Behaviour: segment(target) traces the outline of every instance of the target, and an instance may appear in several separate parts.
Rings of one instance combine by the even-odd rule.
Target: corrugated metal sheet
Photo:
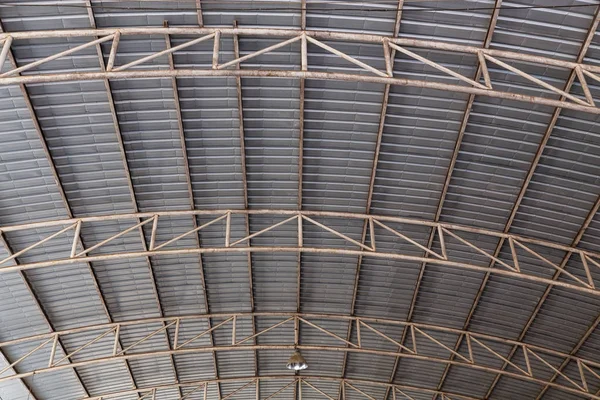
[[[74,217],[141,211],[244,208],[244,178],[247,182],[248,208],[296,209],[300,199],[302,209],[381,214],[434,220],[469,96],[463,94],[397,86],[391,87],[372,195],[368,196],[385,86],[378,84],[306,80],[304,113],[301,117],[299,79],[242,78],[242,110],[238,109],[236,78],[177,78],[185,143],[181,142],[172,79],[153,79],[110,81],[122,147],[115,126],[106,85],[101,81],[27,85],[33,108],[50,153],[46,156],[20,87],[0,87],[0,226],[68,217],[68,212],[50,168],[53,163]],[[411,304],[422,264],[365,257],[320,255],[273,253],[232,253],[142,258],[55,267],[25,272],[28,284],[16,273],[0,273],[0,340],[7,340],[47,331],[57,329],[156,316],[179,316],[212,312],[296,311],[381,317],[462,328],[570,352],[598,319],[598,299],[553,287],[534,318],[534,313],[548,286],[491,274],[475,307],[484,274],[426,264],[415,303]],[[553,113],[554,108],[476,96],[440,213],[440,220],[571,244],[600,194],[600,148],[597,116],[562,110],[510,225],[508,221]],[[575,61],[596,7],[540,8],[547,1],[505,1],[490,47]],[[480,46],[485,38],[495,1],[405,1],[399,36]],[[307,29],[393,35],[397,1],[354,2],[307,0]],[[91,0],[97,27],[169,26],[198,26],[196,2],[147,2]],[[202,1],[204,26],[298,28],[301,22],[301,1],[222,2]],[[446,367],[439,363],[402,358],[394,372],[394,357],[349,353],[344,377],[436,388]],[[217,378],[211,353],[192,353],[173,356],[161,356],[129,362],[137,387]],[[84,2],[0,7],[0,18],[6,31],[87,28],[91,24]],[[218,377],[292,374],[283,368],[289,352],[276,350],[217,352]],[[90,396],[130,387],[132,383],[123,361],[76,368]],[[85,396],[74,372],[67,370],[24,379],[38,399],[73,399]],[[441,388],[484,398],[496,375],[452,365]],[[80,39],[38,39],[14,42],[12,49],[19,65],[80,44]],[[299,69],[298,42],[242,63],[241,68]],[[121,38],[117,66],[165,48],[164,36]],[[394,64],[395,77],[458,84],[457,80],[400,54]],[[342,376],[343,352],[305,351],[310,368],[300,375]],[[34,69],[45,72],[101,69],[95,48],[91,48]],[[543,386],[501,376],[489,399],[535,399]],[[309,62],[311,71],[363,73],[361,69],[309,43]],[[206,41],[173,55],[178,68],[205,68],[212,62],[212,41]],[[475,72],[477,57],[436,51],[415,51],[470,78]],[[20,263],[47,260],[70,253],[71,238],[64,235],[17,258]],[[93,251],[93,255],[142,250],[140,235],[150,242],[150,224]],[[253,246],[295,246],[298,237],[294,221],[250,240]],[[541,93],[531,82],[489,64],[495,88],[532,94]],[[377,68],[384,69],[381,46],[324,41]],[[90,247],[138,221],[92,223],[82,229],[82,241]],[[358,250],[357,246],[304,221],[305,244]],[[179,246],[222,245],[223,222],[179,240]],[[192,218],[160,218],[157,244],[194,228]],[[422,257],[422,251],[377,227],[377,248]],[[568,71],[522,63],[512,64],[562,89],[568,77]],[[486,265],[491,260],[452,238],[447,238],[448,253],[456,260]],[[236,339],[245,337],[279,322],[276,317],[238,318]],[[17,252],[55,231],[44,228],[30,234],[4,233],[7,243]],[[362,220],[314,218],[360,242]],[[302,344],[345,347],[344,343],[303,324],[300,335]],[[519,249],[520,269],[550,279],[552,271],[539,259]],[[141,344],[135,351],[166,351],[175,339],[171,327]],[[257,344],[294,343],[289,325],[258,336]],[[580,246],[598,252],[599,217],[593,214]],[[240,53],[244,55],[281,41],[275,38],[240,38]],[[593,330],[576,355],[600,361],[598,331]],[[426,246],[431,229],[389,223],[391,227]],[[121,331],[125,347],[162,326],[153,324]],[[26,400],[28,390],[20,383],[0,384],[0,397]],[[253,214],[248,223],[251,234],[285,218]],[[179,343],[209,328],[206,322],[183,323]],[[47,349],[16,367],[19,373],[46,365]],[[493,253],[498,241],[466,232],[462,237]],[[419,350],[434,357],[449,357],[450,353],[419,337]],[[363,342],[397,352],[392,343],[363,329]],[[348,321],[313,321],[346,339]],[[232,217],[232,242],[246,236],[245,216]],[[304,117],[302,192],[298,194],[300,118]],[[231,345],[231,325],[214,330],[215,345]],[[103,355],[111,336],[72,358]],[[87,333],[63,340],[67,353],[94,337]],[[261,382],[260,396],[264,399],[290,381]],[[31,348],[24,344],[2,349],[8,360],[15,360]],[[566,252],[530,246],[558,265]],[[233,58],[233,40],[222,37],[221,63]],[[341,390],[336,382],[312,383],[335,399]],[[587,63],[598,64],[600,44],[595,36],[586,57]],[[565,267],[583,279],[581,260],[572,254]],[[501,361],[476,348],[475,358],[501,369]],[[165,55],[134,69],[169,68]],[[455,346],[458,335],[431,333],[448,347]],[[384,400],[385,389],[358,385],[366,394]],[[577,397],[549,388],[544,399],[569,399]],[[255,388],[252,384],[231,397],[255,399]],[[223,398],[245,383],[220,383]],[[176,388],[158,391],[158,399],[178,399]],[[511,252],[506,242],[497,257],[509,263]],[[399,341],[403,329],[386,327],[385,333]],[[302,387],[304,399],[324,397],[308,387]],[[563,371],[576,380],[577,366],[570,362]],[[492,349],[506,357],[511,348],[495,344]],[[348,387],[345,395],[352,400],[365,397]],[[189,195],[184,157],[188,160],[192,199]],[[240,110],[243,114],[244,154],[240,140]],[[523,367],[524,357],[519,350],[511,360]],[[217,398],[217,384],[209,385],[209,398]],[[274,398],[292,398],[292,386]],[[208,334],[193,346],[210,346]],[[405,391],[415,399],[432,398],[421,393]],[[571,92],[581,96],[581,85],[576,81]],[[572,0],[564,5],[580,6],[592,3]],[[173,37],[173,46],[185,42],[187,37]],[[438,236],[434,237],[433,251],[441,251]],[[557,99],[558,95],[543,89],[542,96]],[[102,44],[106,63],[111,44]],[[560,366],[561,359],[549,357],[552,366]],[[186,398],[202,399],[202,390]],[[198,216],[197,226],[210,221]],[[591,390],[600,384],[590,377]],[[572,282],[564,273],[558,280]],[[600,88],[590,85],[596,97]]]

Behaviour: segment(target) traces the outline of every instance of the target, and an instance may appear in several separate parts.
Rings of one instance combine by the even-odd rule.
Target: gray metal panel
[[[300,292],[301,300],[300,309],[304,312],[339,313],[350,313],[350,303],[352,298],[357,261],[357,256],[323,255],[304,253],[301,262],[301,285]],[[304,245],[308,247],[315,246],[322,246],[355,249],[359,249],[356,245],[321,229],[313,224],[305,223],[303,229],[305,233]],[[362,232],[362,220],[349,220],[315,218],[315,220],[344,234],[356,241],[360,241]]]
[[[297,294],[298,255],[290,253],[252,253],[253,290],[255,307],[256,311],[296,311],[297,307],[296,292]],[[289,246],[293,247],[297,245],[297,221],[293,220],[272,230],[251,239],[252,246]],[[250,232],[257,232],[281,221],[286,218],[275,218],[256,215],[250,217]]]
[[[248,200],[250,208],[296,208],[297,202],[298,173],[299,101],[298,81],[266,78],[243,78],[242,84],[247,177],[248,183]]]
[[[397,4],[385,0],[346,2],[337,0],[325,2],[317,0],[307,0],[307,26],[313,29],[323,29],[335,31],[366,32],[384,34],[391,34],[393,30]],[[362,9],[367,8],[373,11],[367,14]]]
[[[120,153],[108,104],[106,90],[102,82],[75,82],[63,84],[28,86],[34,106],[67,197],[74,214],[78,216],[102,213],[129,212],[133,210],[123,163]]]
[[[214,313],[225,312],[250,312],[250,288],[247,255],[242,253],[224,253],[222,254],[204,254],[203,258],[208,300],[210,311]],[[223,246],[225,224],[216,223],[198,232],[203,246]],[[231,218],[231,243],[245,236],[245,225],[244,216],[234,214]],[[198,219],[198,226],[210,221],[203,217]]]
[[[364,213],[371,174],[382,96],[382,85],[345,82],[334,82],[308,81],[305,94],[304,165],[303,170],[303,208],[321,210],[335,210]],[[346,97],[348,92],[358,92],[350,102]],[[362,110],[360,112],[355,102],[360,102]]]

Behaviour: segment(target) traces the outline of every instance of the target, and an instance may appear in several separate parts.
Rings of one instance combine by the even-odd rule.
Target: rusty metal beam
[[[447,171],[446,176],[434,219],[434,221],[439,221],[451,179],[461,146],[464,135],[472,109],[475,98],[475,94],[471,94],[468,99],[456,140],[452,156]],[[482,46],[484,48],[489,48],[495,29],[502,2],[502,0],[496,0],[487,31]],[[424,275],[425,269],[427,263],[423,262],[419,271],[408,314],[408,320],[412,320],[414,309],[416,304],[421,283]],[[397,357],[388,382],[392,383],[395,376],[401,359]],[[431,229],[427,245],[428,250],[432,247],[437,229]],[[481,64],[477,66],[474,76],[474,81],[479,81],[482,74]],[[400,343],[405,344],[408,332],[404,330]],[[428,256],[427,252],[423,255]]]
[[[184,164],[186,183],[188,193],[188,197],[191,211],[195,209],[195,203],[189,164],[188,154],[180,102],[178,89],[177,78],[172,76],[171,81],[173,90],[175,107],[178,125],[178,130]],[[202,254],[198,254],[199,264],[199,272],[202,286],[204,291],[203,295],[204,299],[204,308],[206,313],[210,312],[204,269],[204,263],[202,258]],[[219,379],[218,364],[214,353],[212,357],[216,380]],[[167,56],[170,69],[175,70],[174,58],[171,52]],[[171,41],[169,35],[165,35],[165,43],[167,49],[171,48]],[[201,243],[197,232],[194,236],[197,248],[201,248]],[[200,4],[200,0],[197,0],[199,20],[199,24],[202,22]],[[192,219],[193,229],[198,228],[197,218],[193,215]],[[211,331],[208,337],[212,346],[214,343],[214,337]],[[211,319],[207,319],[207,327],[210,329],[212,324]],[[219,397],[221,397],[220,385],[217,384]]]
[[[116,138],[118,143],[120,152],[132,202],[133,210],[138,213],[138,207],[125,149],[124,143],[112,94],[111,84],[106,77],[103,81],[107,95],[107,100],[110,111]],[[157,304],[157,308],[160,316],[163,316],[163,311],[150,257],[145,257],[148,268],[149,276]],[[96,29],[95,15],[90,0],[85,0],[89,21],[92,28]],[[97,43],[96,48],[100,69],[105,72],[106,68],[101,45]],[[142,227],[140,226],[138,230],[143,251],[148,251]],[[178,374],[173,357],[171,354],[169,357],[175,380],[179,382]],[[167,331],[165,330],[164,335],[166,346],[171,351],[171,346]],[[131,366],[127,363],[128,370],[133,383],[136,384],[131,371]]]
[[[373,160],[370,177],[370,180],[365,209],[365,214],[370,214],[378,163],[380,152],[388,105],[391,86],[390,84],[386,84],[383,91],[381,108]],[[350,308],[352,314],[354,316],[357,297],[361,266],[363,257],[359,254],[355,271],[353,293]],[[404,0],[398,0],[396,16],[392,37],[396,38],[399,33],[402,14],[404,4]],[[361,243],[366,244],[369,220],[365,220],[361,236]],[[391,49],[389,57],[391,65],[386,66],[386,70],[393,70],[395,57],[395,49]],[[345,352],[342,365],[341,378],[345,377],[348,359],[348,353]],[[352,324],[348,324],[346,339],[350,340],[353,328]],[[389,391],[388,386],[384,399],[387,399]],[[337,398],[341,399],[342,393],[341,388]],[[384,48],[384,52],[389,50]]]
[[[516,216],[519,207],[523,199],[546,146],[555,126],[562,109],[556,108],[547,127],[544,135],[539,145],[527,175],[523,183],[505,226],[503,232],[508,233]],[[595,13],[585,39],[579,51],[577,62],[582,62],[594,36],[600,21],[600,7],[598,7]],[[486,273],[470,310],[464,324],[465,329],[468,327],[481,299],[490,277],[490,273]],[[540,299],[524,328],[519,336],[519,341],[523,338],[536,317],[552,288],[553,287],[549,285]],[[600,203],[596,202],[573,241],[576,247],[584,232],[597,210]],[[568,93],[577,75],[576,70],[572,70],[565,84],[564,91]],[[499,375],[497,375],[487,392],[485,398],[488,398],[499,381]],[[447,366],[437,387],[442,388],[449,371],[450,367]],[[494,252],[494,257],[498,256],[505,241],[502,238],[498,243]],[[561,269],[565,267],[572,253],[567,253],[559,265]],[[517,350],[514,346],[511,350],[507,359],[510,360]],[[556,280],[561,275],[560,271],[555,271],[552,280]],[[454,348],[458,349],[462,342],[462,338],[459,338]],[[493,259],[490,263],[490,269],[494,266],[495,262]],[[508,367],[509,363],[505,362],[502,368]]]
[[[180,387],[184,387],[192,389],[201,388],[205,385],[215,385],[218,383],[244,383],[248,381],[289,381],[289,383],[285,383],[283,387],[270,396],[263,400],[269,400],[300,380],[302,384],[312,389],[314,388],[318,393],[323,394],[316,385],[317,382],[334,382],[339,384],[343,383],[371,387],[377,387],[390,388],[400,391],[414,392],[430,394],[435,393],[433,390],[420,387],[403,385],[390,385],[382,382],[376,381],[357,379],[344,379],[332,377],[305,375],[301,377],[295,377],[287,375],[270,375],[266,376],[258,376],[199,381],[188,382],[179,384],[168,384],[132,390],[116,391],[78,400],[105,400],[113,398],[118,398],[129,395],[148,395],[154,390],[166,390]],[[446,396],[447,399],[466,400],[479,400],[481,399],[449,392],[439,392],[439,395]]]
[[[238,76],[236,79],[236,87],[238,112],[240,147],[240,154],[244,195],[244,209],[248,210],[248,191],[247,176],[246,159],[243,102],[242,78]],[[249,295],[251,311],[255,311],[255,305],[253,292],[254,288],[253,281],[252,254],[248,253],[247,258],[249,286]],[[234,56],[236,59],[240,57],[239,42],[238,34],[233,36],[234,52]],[[245,222],[245,236],[250,235],[250,217],[246,213]],[[254,373],[258,376],[258,356],[256,350],[254,353]],[[252,333],[256,334],[256,323],[254,318],[252,318]],[[236,63],[236,69],[241,69],[240,64]],[[237,28],[237,22],[234,20],[234,28]],[[247,242],[250,244],[250,240]]]
[[[18,85],[22,94],[25,104],[30,114],[31,120],[33,124],[58,191],[68,217],[73,219],[73,214],[57,170],[38,119],[27,89],[23,83]],[[34,300],[50,330],[54,332],[54,328],[43,308],[28,279],[23,271],[19,271],[20,276],[23,280],[24,284]],[[110,323],[112,320],[107,305],[98,283],[97,278],[89,261],[86,265],[106,316]],[[10,48],[7,48],[6,57],[15,69],[19,66]],[[85,393],[89,393],[77,371],[73,369],[76,378]],[[8,252],[11,252],[8,242],[5,240],[4,235],[0,233],[2,241]],[[0,20],[0,32],[5,32],[2,22]],[[61,350],[66,353],[63,344],[59,343]],[[19,262],[15,257],[14,261],[17,266]],[[82,244],[81,236],[78,241]],[[29,389],[27,385],[23,382],[25,386]],[[72,361],[66,360],[70,363]]]

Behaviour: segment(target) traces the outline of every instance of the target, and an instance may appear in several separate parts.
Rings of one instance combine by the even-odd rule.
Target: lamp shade
[[[305,359],[304,358],[300,353],[299,351],[294,351],[294,352],[289,359],[286,365],[287,369],[293,370],[297,371],[306,369],[308,366]]]

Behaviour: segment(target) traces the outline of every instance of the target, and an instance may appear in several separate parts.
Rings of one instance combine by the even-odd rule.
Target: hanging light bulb
[[[297,371],[306,369],[308,366],[305,359],[304,358],[300,353],[300,352],[296,350],[291,356],[288,361],[286,365],[287,369]]]

